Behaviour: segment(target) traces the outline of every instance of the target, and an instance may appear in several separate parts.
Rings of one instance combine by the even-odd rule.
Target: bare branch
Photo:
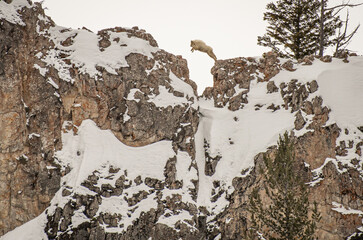
[[[336,42],[336,51],[334,52],[338,53],[338,50],[339,52],[342,47],[343,51],[350,43],[353,37],[357,32],[360,26],[360,24],[350,33],[347,35],[348,26],[349,20],[349,10],[347,10],[346,20],[341,22],[344,22],[344,28],[343,32],[341,31],[342,27],[339,28],[338,37],[337,35]]]
[[[332,7],[325,9],[328,10],[333,10],[337,8],[353,7],[354,7],[358,6],[363,5],[363,3],[355,4],[351,4],[346,3],[342,4]]]
[[[344,45],[348,46],[352,38],[355,34],[359,28],[360,27],[360,23],[350,34],[346,36],[347,39],[342,43],[342,47]]]
[[[342,10],[346,7],[345,6],[341,6],[343,7],[339,7],[341,8],[337,10],[336,11],[333,15],[333,17],[337,16],[341,10]]]

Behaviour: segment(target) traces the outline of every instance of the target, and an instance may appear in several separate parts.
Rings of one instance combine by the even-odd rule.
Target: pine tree
[[[258,36],[258,45],[269,47],[283,57],[292,57],[299,59],[311,54],[318,54],[322,57],[326,48],[335,44],[338,49],[348,43],[356,32],[359,26],[350,34],[346,34],[348,19],[345,21],[341,20],[338,14],[341,10],[358,6],[363,5],[363,3],[353,4],[346,2],[332,7],[328,7],[328,0],[279,0],[275,3],[269,3],[267,6],[267,12],[264,13],[264,20],[268,21],[267,33],[263,36]],[[343,25],[345,25],[344,32],[340,31]],[[334,34],[339,30],[338,37]]]
[[[264,187],[266,193],[267,199],[263,202],[258,188],[253,189],[250,199],[248,210],[251,214],[251,220],[250,237],[255,237],[260,234],[267,239],[280,239],[287,240],[304,239],[308,240],[312,239],[316,228],[316,224],[320,219],[320,215],[317,211],[316,203],[314,203],[311,220],[309,217],[309,209],[308,190],[303,180],[296,170],[296,166],[294,154],[293,143],[286,132],[284,136],[279,138],[277,153],[273,160],[265,155],[264,160],[266,167],[265,173],[266,175],[266,181]]]
[[[264,13],[264,18],[268,23],[267,32],[263,37],[258,36],[258,44],[264,46],[270,47],[277,52],[283,57],[294,57],[296,60],[308,55],[312,54],[318,51],[319,29],[319,24],[320,20],[319,18],[320,2],[317,0],[279,0],[275,3],[269,3],[267,6],[267,12]]]

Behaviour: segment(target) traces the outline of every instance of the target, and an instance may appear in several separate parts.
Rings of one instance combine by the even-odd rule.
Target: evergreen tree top
[[[269,24],[266,30],[266,35],[258,37],[258,44],[264,46],[270,47],[277,52],[283,57],[294,57],[296,60],[305,56],[316,53],[319,49],[319,45],[322,37],[321,32],[323,30],[323,43],[325,47],[330,45],[334,42],[328,39],[335,34],[335,31],[338,27],[339,17],[334,17],[331,10],[326,10],[322,11],[326,5],[326,1],[318,0],[279,0],[275,3],[273,2],[266,5],[267,12],[264,13],[264,19]],[[320,27],[323,20],[323,28]]]

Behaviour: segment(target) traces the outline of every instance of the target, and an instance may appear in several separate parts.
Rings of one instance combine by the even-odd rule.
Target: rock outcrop
[[[164,189],[181,189],[183,184],[175,176],[177,156],[169,159],[164,179],[155,179],[140,177],[130,180],[125,172],[115,179],[114,186],[108,184],[96,187],[98,178],[110,178],[122,170],[109,167],[109,173],[100,176],[95,173],[81,184],[95,193],[93,197],[74,192],[71,186],[61,184],[61,177],[70,172],[69,168],[61,166],[55,157],[55,152],[62,149],[62,132],[72,131],[76,134],[82,122],[86,119],[92,119],[100,129],[110,129],[119,140],[126,145],[135,147],[148,145],[160,141],[171,141],[175,154],[180,150],[189,156],[183,159],[190,168],[196,168],[195,161],[194,136],[197,129],[198,121],[196,85],[190,80],[186,60],[159,49],[156,42],[151,35],[136,27],[131,29],[117,28],[103,30],[95,34],[86,29],[74,30],[56,26],[45,14],[39,3],[32,3],[25,1],[14,1],[0,4],[9,11],[1,20],[1,74],[0,78],[2,103],[0,113],[1,143],[0,147],[1,181],[1,209],[0,226],[1,235],[41,214],[49,205],[56,192],[61,190],[63,198],[70,198],[63,207],[56,207],[53,214],[49,214],[46,230],[49,237],[74,238],[80,237],[109,236],[99,229],[99,224],[109,224],[112,228],[122,216],[116,214],[100,213],[98,222],[85,222],[73,230],[73,234],[63,233],[57,236],[59,228],[62,233],[72,225],[71,217],[78,210],[82,208],[90,218],[94,217],[101,202],[101,197],[120,196],[125,188],[142,185],[148,186],[150,192],[142,191],[132,196],[125,196],[129,206],[134,206],[153,192],[159,192]],[[127,239],[136,234],[143,234],[139,231],[152,223],[166,211],[167,206],[184,209],[195,216],[195,207],[187,205],[178,198],[172,198],[162,203],[162,195],[158,194],[159,209],[148,213],[140,219],[139,227],[135,226],[123,237]],[[84,56],[77,47],[83,44],[92,49]],[[198,187],[196,181],[187,194],[194,198]],[[107,60],[90,59],[84,57],[96,58],[101,54]],[[116,63],[106,61],[110,58]],[[140,49],[134,48],[135,43]]]
[[[213,98],[215,107],[223,107],[228,106],[228,109],[235,111],[242,108],[248,101],[245,95],[249,92],[250,81],[255,80],[262,82],[267,81],[277,74],[281,68],[276,54],[269,52],[259,59],[251,58],[237,58],[225,60],[219,60],[211,70],[211,74],[213,75],[213,87],[209,87],[205,89],[203,96],[208,99]]]
[[[321,239],[344,239],[362,230],[363,205],[363,159],[362,155],[363,137],[362,127],[340,122],[331,117],[331,108],[325,103],[318,78],[299,69],[312,67],[316,64],[335,64],[331,57],[318,58],[311,55],[298,62],[282,59],[272,52],[266,53],[260,58],[237,58],[217,61],[211,71],[215,83],[198,98],[195,83],[190,79],[186,60],[160,49],[154,38],[148,33],[136,27],[130,29],[118,27],[93,33],[85,28],[76,30],[57,26],[44,12],[40,4],[24,0],[0,1],[0,210],[0,233],[6,240],[22,232],[20,225],[25,224],[29,226],[22,236],[31,238],[30,230],[38,231],[36,237],[54,239],[245,239],[250,223],[247,205],[252,189],[263,184],[265,177],[257,170],[264,167],[263,154],[275,155],[277,136],[287,130],[291,133],[295,146],[297,172],[303,176],[310,189],[309,202],[317,202],[322,219],[318,224],[317,236]]]
[[[322,218],[318,225],[317,236],[321,239],[344,239],[356,232],[355,234],[361,236],[361,230],[357,230],[362,224],[362,198],[360,197],[363,193],[362,176],[362,157],[360,148],[362,144],[362,132],[355,127],[342,129],[335,122],[329,123],[329,117],[330,109],[324,105],[323,99],[316,93],[319,88],[317,81],[303,83],[296,79],[291,79],[287,82],[282,82],[278,88],[271,77],[275,76],[280,70],[295,72],[294,62],[285,62],[283,65],[274,53],[269,53],[259,60],[251,58],[247,59],[240,58],[225,60],[219,60],[211,70],[214,77],[214,87],[205,89],[202,97],[213,101],[215,107],[221,108],[226,107],[233,111],[243,109],[244,105],[248,104],[250,84],[253,80],[259,82],[267,81],[266,90],[267,95],[279,91],[284,102],[279,105],[274,103],[268,106],[255,104],[255,112],[266,107],[274,112],[285,109],[291,112],[295,117],[293,130],[296,159],[298,168],[295,170],[304,177],[306,182],[311,186],[309,198],[311,203],[316,201]],[[249,214],[247,210],[247,205],[252,189],[257,188],[263,189],[265,178],[257,169],[264,168],[263,154],[259,153],[254,160],[255,168],[242,170],[242,176],[246,171],[250,173],[242,177],[237,177],[233,179],[234,192],[228,197],[229,204],[227,208],[216,216],[210,223],[210,228],[223,239],[246,239],[249,223]],[[321,59],[310,56],[300,63],[304,64],[309,59],[309,66],[315,61],[326,62],[326,58]],[[265,154],[273,156],[275,148],[271,147]],[[258,61],[269,64],[259,66]],[[239,73],[238,68],[244,69]],[[237,98],[239,102],[235,105]]]

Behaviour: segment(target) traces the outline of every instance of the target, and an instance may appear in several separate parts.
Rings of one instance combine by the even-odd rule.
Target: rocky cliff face
[[[310,71],[316,71],[310,66],[314,63],[317,69],[323,68],[333,60],[329,58],[321,58],[307,57],[298,63],[289,61],[281,62],[273,53],[267,53],[262,59],[240,58],[219,61],[211,70],[214,77],[214,87],[205,90],[202,97],[212,100],[214,107],[227,108],[235,112],[249,106],[253,108],[247,111],[257,111],[270,110],[276,114],[282,110],[288,110],[294,117],[290,123],[293,123],[292,132],[294,136],[296,160],[299,167],[295,170],[305,177],[305,181],[311,186],[310,202],[316,201],[322,215],[322,219],[318,225],[317,236],[321,239],[344,239],[348,236],[361,236],[356,232],[361,232],[362,216],[362,156],[361,152],[362,140],[362,134],[361,127],[345,123],[340,126],[329,118],[331,110],[324,104],[317,80],[308,81],[310,77],[308,72],[304,74],[303,67]],[[234,189],[228,197],[229,205],[211,221],[216,233],[221,233],[222,239],[245,239],[249,221],[249,214],[246,209],[247,202],[253,188],[258,187],[263,190],[264,176],[255,169],[264,168],[263,155],[261,152],[254,157],[254,167],[240,173],[244,176],[233,178],[232,183]],[[271,94],[278,93],[282,99],[281,103],[259,99],[259,104],[249,101],[248,95],[254,95],[251,91],[252,81],[265,82],[265,99]],[[265,153],[273,157],[275,148],[271,147]],[[327,78],[324,84],[333,84],[333,80]],[[363,112],[356,108],[361,119]],[[265,124],[273,124],[266,118]],[[341,99],[338,91],[335,97]],[[322,79],[321,74],[315,77]],[[240,119],[234,117],[237,122]],[[220,154],[222,160],[224,154]],[[242,114],[242,118],[247,116]]]
[[[337,59],[308,57],[297,63],[280,59],[274,53],[266,53],[262,58],[239,58],[217,61],[212,71],[214,86],[206,89],[201,97],[197,97],[195,84],[190,78],[186,60],[161,50],[151,35],[137,28],[127,29],[118,27],[93,33],[86,29],[74,30],[57,26],[44,12],[40,5],[23,0],[0,1],[0,100],[0,208],[0,234],[6,239],[243,239],[249,226],[249,216],[246,207],[252,187],[263,185],[264,177],[255,169],[263,166],[263,153],[273,155],[278,135],[287,130],[294,136],[297,165],[311,189],[309,200],[317,202],[323,218],[318,225],[318,239],[344,239],[362,229],[363,204],[363,187],[362,126],[363,112],[357,108],[355,116],[342,118],[342,114],[329,93],[329,79],[336,79],[342,73],[341,79],[353,79],[359,89],[359,73],[363,73],[361,57],[351,57],[349,64]],[[342,87],[342,91],[354,89]]]
[[[195,160],[194,137],[198,123],[196,85],[190,80],[186,61],[179,56],[175,56],[160,49],[152,36],[137,28],[129,29],[119,28],[107,29],[95,34],[85,29],[75,30],[58,27],[45,15],[39,4],[32,4],[25,1],[14,1],[10,3],[1,3],[5,18],[1,19],[1,55],[1,94],[2,98],[1,111],[1,197],[1,219],[0,223],[2,234],[42,213],[49,205],[56,192],[61,192],[65,203],[48,216],[47,233],[50,238],[56,237],[59,229],[66,230],[72,223],[69,217],[81,208],[87,208],[87,217],[94,217],[101,202],[101,197],[118,196],[125,199],[126,204],[135,211],[139,202],[152,194],[160,210],[149,213],[156,219],[164,212],[166,205],[191,211],[179,198],[172,198],[165,202],[160,195],[156,198],[156,192],[165,189],[182,189],[193,200],[198,187],[197,182],[188,184],[176,176],[176,164],[178,157],[183,159],[186,166],[195,170]],[[81,124],[86,119],[91,119],[101,129],[109,129],[124,144],[132,147],[149,145],[161,141],[168,141],[170,150],[174,151],[165,162],[165,177],[161,172],[162,180],[141,176],[129,179],[126,169],[121,169],[116,166],[108,166],[108,172],[100,175],[96,170],[81,185],[95,192],[92,196],[77,193],[74,186],[63,185],[60,177],[69,173],[70,165],[61,165],[54,153],[62,149],[62,133],[70,131],[76,135]],[[122,215],[106,213],[99,213],[100,221],[111,226],[117,225]],[[140,234],[140,228],[153,222],[147,214],[145,222],[129,231],[128,235]],[[128,196],[125,190],[133,186],[143,189]],[[57,237],[63,238],[82,235],[73,229],[73,235],[64,232]],[[94,186],[104,178],[114,180],[99,186]],[[78,149],[72,157],[76,158],[84,153]],[[177,156],[178,151],[183,152],[183,157]],[[190,178],[197,179],[196,171]],[[145,158],[156,157],[144,155]],[[149,154],[164,154],[154,152]],[[82,46],[87,49],[78,49]]]

